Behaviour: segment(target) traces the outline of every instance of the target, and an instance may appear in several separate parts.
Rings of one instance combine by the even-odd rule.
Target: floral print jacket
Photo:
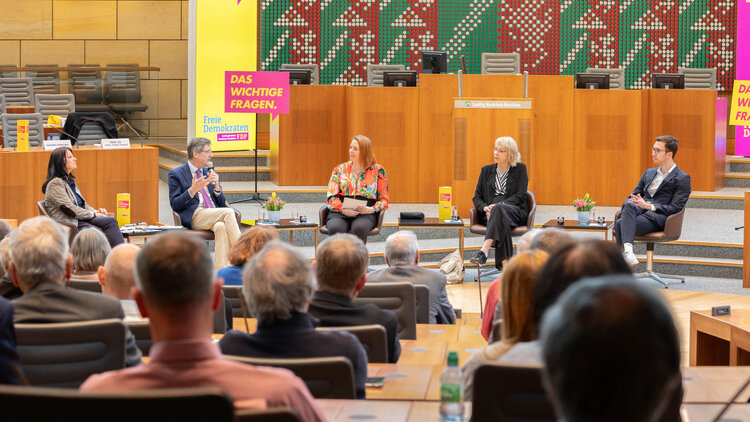
[[[327,200],[327,205],[330,210],[341,212],[343,209],[343,198],[347,196],[353,197],[357,196],[375,200],[373,207],[376,212],[387,209],[389,201],[389,192],[388,183],[385,170],[381,165],[374,163],[363,172],[359,176],[356,180],[352,177],[352,162],[349,161],[336,166],[333,171],[328,185]]]

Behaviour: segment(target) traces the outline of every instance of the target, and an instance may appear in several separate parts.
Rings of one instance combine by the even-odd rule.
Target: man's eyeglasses
[[[656,148],[652,148],[652,152],[655,153],[657,153],[665,151],[666,150]]]

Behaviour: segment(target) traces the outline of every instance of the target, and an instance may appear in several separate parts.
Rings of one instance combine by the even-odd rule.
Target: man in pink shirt
[[[288,370],[254,366],[222,359],[219,348],[211,339],[214,311],[218,308],[223,280],[213,281],[213,263],[204,243],[196,236],[183,232],[161,234],[147,243],[136,259],[136,283],[135,300],[142,315],[149,318],[153,343],[149,362],[141,366],[91,376],[81,387],[81,391],[115,391],[210,386],[222,388],[232,396],[236,406],[248,408],[289,407],[297,410],[303,421],[313,422],[326,420],[303,382]]]

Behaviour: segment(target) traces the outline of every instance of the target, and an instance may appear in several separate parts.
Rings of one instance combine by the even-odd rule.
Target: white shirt
[[[188,161],[188,164],[191,171],[191,175],[195,176],[196,171],[200,170],[190,161]],[[199,201],[199,206],[203,208],[203,195],[200,195],[200,190],[197,194]],[[210,199],[214,206],[214,208],[216,208],[216,204],[214,203],[213,199],[207,189],[207,186],[202,189],[205,190],[208,197]]]
[[[674,163],[673,165],[666,173],[662,173],[661,167],[658,167],[657,170],[656,175],[647,189],[650,196],[653,197],[660,185],[666,177],[676,166]]]
[[[133,322],[148,321],[148,318],[144,318],[142,317],[135,301],[127,299],[120,299],[120,303],[123,309],[125,315],[124,322]]]

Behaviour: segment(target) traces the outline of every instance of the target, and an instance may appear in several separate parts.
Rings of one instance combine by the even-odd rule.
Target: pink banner
[[[736,1],[737,9],[737,30],[736,53],[736,75],[735,80],[750,80],[750,2],[743,0]],[[735,155],[750,156],[750,126],[741,126],[737,125],[735,128]]]
[[[280,114],[287,114],[289,110],[289,72],[234,71],[225,71],[225,112],[252,113],[270,113],[273,120]]]

